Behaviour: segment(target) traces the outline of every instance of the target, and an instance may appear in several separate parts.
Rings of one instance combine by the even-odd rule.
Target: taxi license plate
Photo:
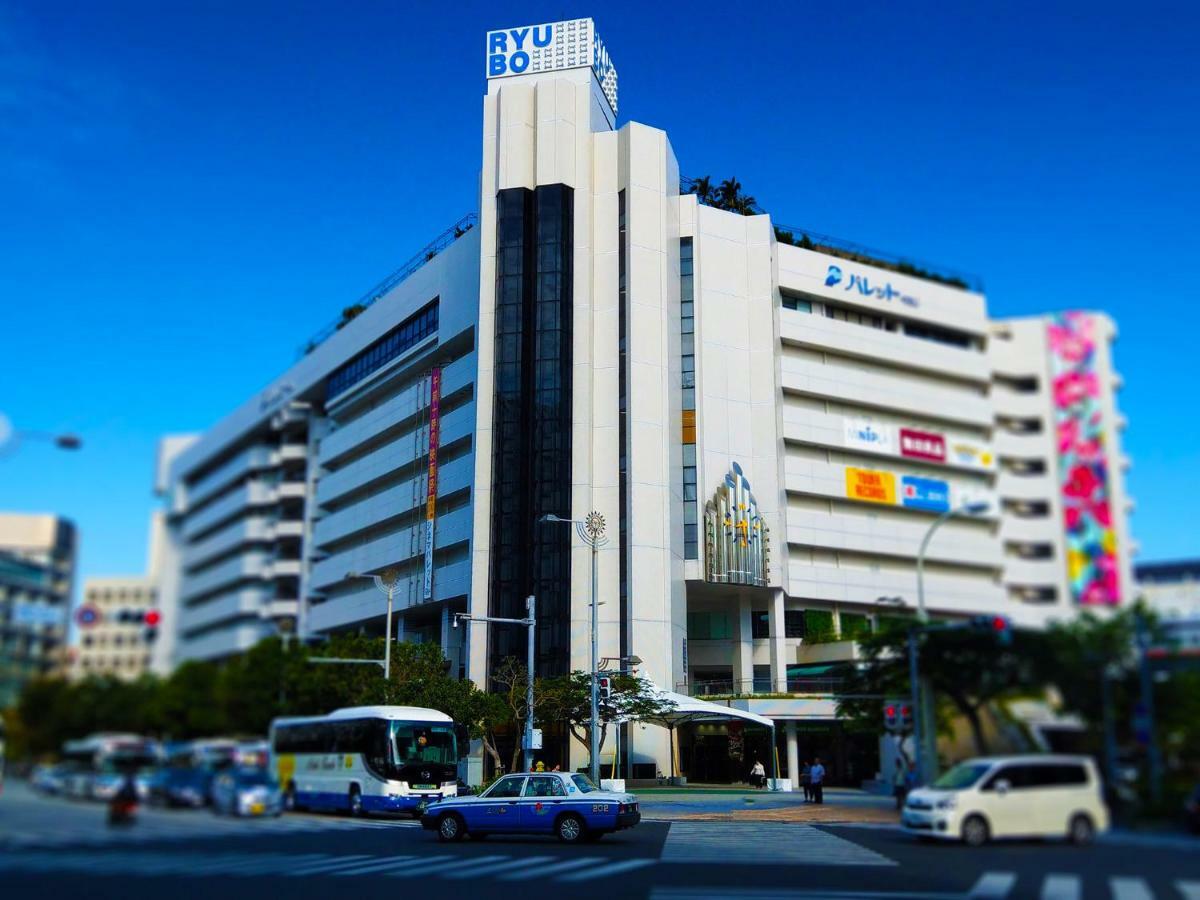
[[[250,812],[255,815],[260,815],[264,813],[265,807],[263,803],[253,803],[250,807]]]

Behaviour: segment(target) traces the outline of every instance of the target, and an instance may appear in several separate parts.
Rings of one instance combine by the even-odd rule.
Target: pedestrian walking
[[[760,760],[756,759],[751,771],[751,782],[752,786],[760,788],[765,787],[766,779],[765,768]]]
[[[810,770],[810,781],[813,801],[818,804],[823,804],[823,784],[826,772],[819,757],[815,757],[814,762]]]
[[[801,783],[805,801],[812,801],[811,778],[811,765],[808,760],[805,760],[802,767],[801,774]]]
[[[908,790],[908,773],[902,759],[898,757],[895,761],[895,770],[893,774],[893,792],[895,800],[895,806],[897,810],[902,809]]]

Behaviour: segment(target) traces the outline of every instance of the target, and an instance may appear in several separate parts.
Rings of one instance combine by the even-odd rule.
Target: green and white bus
[[[322,717],[284,718],[273,720],[270,733],[271,767],[284,793],[285,807],[348,812],[356,816],[376,812],[409,812],[418,815],[428,803],[457,794],[459,750],[458,728],[450,717],[433,709],[397,705],[344,708]]]

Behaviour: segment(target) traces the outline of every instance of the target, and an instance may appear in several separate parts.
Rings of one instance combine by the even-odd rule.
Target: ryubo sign
[[[593,19],[587,18],[494,31],[487,33],[487,78],[493,78],[587,67],[591,67],[615,114],[617,108],[617,74],[606,49],[595,33]]]

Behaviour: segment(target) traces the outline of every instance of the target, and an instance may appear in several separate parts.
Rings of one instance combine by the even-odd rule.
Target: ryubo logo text
[[[531,62],[529,49],[546,47],[550,45],[553,37],[554,24],[517,28],[506,31],[490,32],[488,36],[488,76],[499,76],[509,74],[521,74],[527,70]]]

